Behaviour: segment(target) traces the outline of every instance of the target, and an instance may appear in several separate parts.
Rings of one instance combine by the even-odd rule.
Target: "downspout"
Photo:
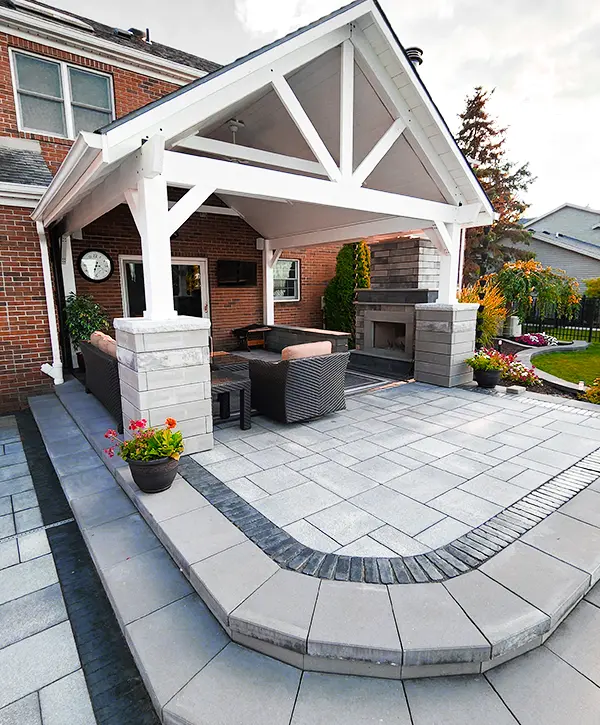
[[[37,221],[36,225],[40,243],[42,266],[47,310],[52,354],[52,364],[44,363],[41,367],[41,371],[53,378],[56,386],[64,382],[63,375],[63,368],[60,351],[60,345],[55,306],[47,238],[43,222]]]

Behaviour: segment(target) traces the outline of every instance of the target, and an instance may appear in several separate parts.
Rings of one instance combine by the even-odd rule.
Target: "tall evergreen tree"
[[[530,252],[515,249],[514,244],[529,242],[530,234],[518,222],[527,208],[521,197],[534,180],[527,163],[519,165],[507,159],[505,146],[507,129],[498,126],[496,120],[490,116],[487,105],[493,93],[476,86],[472,95],[467,97],[465,111],[460,114],[461,124],[456,141],[467,158],[499,217],[490,227],[475,228],[467,230],[466,236],[463,284],[471,284],[483,275],[498,271],[505,262],[532,257]]]

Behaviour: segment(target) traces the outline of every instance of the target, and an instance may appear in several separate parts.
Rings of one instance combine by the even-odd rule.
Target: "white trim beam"
[[[168,210],[166,224],[166,232],[170,238],[189,218],[192,214],[196,212],[205,200],[216,190],[211,186],[207,184],[199,184],[191,189]]]
[[[265,151],[205,137],[192,136],[178,142],[175,148],[185,150],[201,152],[233,159],[240,159],[260,164],[284,169],[304,172],[327,177],[327,173],[320,162],[307,160],[276,153]]]
[[[391,148],[396,141],[402,134],[406,127],[406,125],[402,119],[396,119],[363,160],[352,176],[352,182],[360,186],[374,170]]]
[[[353,142],[354,120],[354,47],[350,39],[343,41],[341,48],[340,110],[340,171],[343,178],[350,178],[353,173]]]
[[[275,91],[302,135],[309,146],[326,171],[331,180],[338,182],[341,178],[341,173],[333,158],[290,86],[282,75],[277,75],[272,78],[272,84]]]
[[[190,188],[207,179],[216,187],[217,193],[261,196],[362,211],[385,215],[407,217],[411,219],[469,224],[479,211],[480,205],[466,205],[461,207],[372,189],[350,187],[328,181],[265,169],[167,151],[164,163],[165,175],[170,185]]]
[[[274,274],[273,269],[275,262],[275,254],[270,246],[270,241],[265,239],[259,238],[257,241],[257,246],[262,248],[263,295],[263,323],[266,325],[274,325],[274,312],[275,308],[274,301]]]
[[[397,233],[398,234],[419,233],[422,228],[422,222],[404,218],[391,217],[389,218],[334,228],[270,239],[271,250],[281,250],[332,243],[348,242]]]

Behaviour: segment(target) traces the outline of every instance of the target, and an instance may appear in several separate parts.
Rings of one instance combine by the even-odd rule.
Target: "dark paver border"
[[[99,725],[156,725],[160,723],[132,655],[120,629],[114,613],[77,524],[72,519],[73,515],[43,442],[38,428],[30,411],[21,411],[15,415],[54,561],[95,716]]]
[[[357,557],[322,552],[302,544],[274,523],[189,456],[182,457],[178,472],[232,523],[282,568],[322,579],[380,584],[398,584],[440,582],[453,578],[477,568],[543,520],[600,477],[600,448],[529,493],[478,527],[448,544],[425,554],[405,557]]]

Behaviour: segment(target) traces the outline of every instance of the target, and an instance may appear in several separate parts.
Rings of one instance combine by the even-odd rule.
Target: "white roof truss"
[[[272,249],[281,249],[304,240],[308,245],[319,234],[323,240],[339,241],[344,233],[356,239],[372,228],[379,234],[432,229],[442,253],[449,239],[446,225],[477,226],[491,222],[493,210],[374,0],[362,0],[293,36],[107,127],[103,134],[83,134],[33,214],[47,225],[66,218],[66,232],[81,228],[125,200],[136,216],[136,191],[143,179],[162,178],[167,185],[190,189],[169,211],[164,228],[171,234],[215,192],[245,217],[248,200],[284,200],[290,205],[277,213],[284,221],[271,226],[275,233],[264,234],[258,217],[247,220],[269,240]],[[236,109],[267,95],[278,98],[306,145],[304,156],[287,154],[209,137]],[[296,71],[339,48],[339,137],[333,146],[315,120],[290,78]],[[386,131],[382,125],[370,150],[362,160],[356,160],[356,133],[355,64],[369,81],[392,120]],[[395,147],[418,158],[417,170],[430,190],[424,197],[366,185]],[[293,205],[305,204],[363,213],[354,219],[333,212],[321,226],[284,230],[286,212],[297,223],[302,211]]]

